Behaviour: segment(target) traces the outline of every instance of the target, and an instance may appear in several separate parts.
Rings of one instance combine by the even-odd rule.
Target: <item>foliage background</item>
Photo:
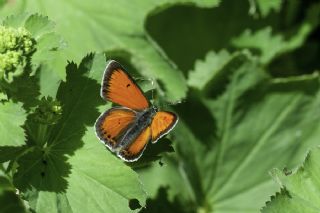
[[[0,204],[2,212],[129,212],[260,212],[295,212],[319,212],[320,178],[318,160],[320,105],[319,88],[320,44],[319,39],[320,1],[278,0],[233,0],[113,1],[74,1],[70,0],[22,1],[0,1],[2,26],[25,27],[37,42],[36,50],[24,68],[24,72],[9,83],[1,83],[0,126],[0,170]],[[166,108],[168,102],[181,102],[169,107],[179,114],[179,123],[169,137],[148,148],[143,158],[137,164],[125,164],[107,151],[97,139],[92,127],[99,114],[109,107],[99,96],[100,81],[107,57],[119,60],[134,76],[154,79],[157,105]],[[46,113],[45,123],[38,122],[42,110]],[[311,149],[306,162],[302,164],[307,153]]]

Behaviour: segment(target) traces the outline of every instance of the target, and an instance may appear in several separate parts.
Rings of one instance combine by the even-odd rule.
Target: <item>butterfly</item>
[[[102,80],[102,84],[100,94],[103,99],[118,105],[111,108],[99,116],[95,124],[96,135],[107,147],[119,157],[125,161],[130,162],[138,160],[141,156],[149,142],[155,143],[162,137],[171,131],[178,122],[178,117],[175,113],[167,111],[159,111],[157,107],[153,106],[145,96],[141,89],[123,67],[119,63],[114,60],[110,60],[105,69]]]

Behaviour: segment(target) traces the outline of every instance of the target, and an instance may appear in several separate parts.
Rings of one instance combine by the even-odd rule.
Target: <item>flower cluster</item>
[[[35,121],[43,124],[52,125],[56,123],[61,118],[62,112],[62,108],[60,102],[56,100],[54,100],[50,97],[45,98],[44,96],[40,101],[40,102],[33,115]]]
[[[0,26],[0,79],[4,79],[9,82],[13,81],[13,77],[18,76],[22,74],[25,67],[31,56],[35,50],[36,41],[32,37],[30,32],[23,28],[17,28],[17,29],[10,27]]]

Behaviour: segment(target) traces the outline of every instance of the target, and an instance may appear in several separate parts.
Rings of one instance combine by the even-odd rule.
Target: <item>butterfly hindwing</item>
[[[178,120],[178,118],[176,114],[171,112],[163,111],[158,111],[153,118],[151,125],[152,138],[152,142],[154,143],[156,142],[163,136],[170,132],[176,124]]]
[[[122,134],[128,129],[130,125],[134,123],[136,118],[136,112],[130,109],[122,107],[113,107],[104,113],[100,115],[95,124],[96,131],[97,135],[101,141],[105,143],[105,145],[113,151],[118,146],[120,142],[119,140]]]
[[[125,147],[124,147],[119,151],[118,156],[124,160],[130,162],[138,160],[142,154],[151,138],[151,130],[150,126],[148,126],[142,131],[138,137]]]
[[[105,70],[102,82],[101,95],[104,99],[128,108],[136,110],[144,110],[150,106],[149,102],[144,95],[142,91],[139,87],[134,81],[127,73],[123,67],[117,62],[113,60],[110,60]]]

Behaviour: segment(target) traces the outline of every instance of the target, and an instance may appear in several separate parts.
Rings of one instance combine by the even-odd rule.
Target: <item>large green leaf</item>
[[[148,183],[147,188],[155,196],[155,185],[169,186],[169,194],[171,198],[177,195],[184,203],[193,203],[193,208],[210,212],[257,212],[271,193],[277,188],[268,176],[268,171],[276,166],[282,167],[286,166],[290,167],[301,160],[308,147],[318,143],[320,98],[318,92],[319,86],[317,74],[313,75],[286,79],[273,79],[263,72],[254,58],[248,57],[240,63],[224,67],[219,78],[224,79],[227,84],[220,84],[221,93],[217,96],[216,91],[207,91],[200,99],[191,93],[185,103],[175,106],[180,116],[180,121],[174,132],[176,145],[176,150],[179,157],[174,169],[167,170],[168,174],[152,167],[153,174],[148,173],[148,170],[141,171],[143,181]],[[184,187],[180,188],[175,185],[176,182],[183,183]],[[180,178],[180,181],[173,181],[171,177]],[[158,176],[162,177],[160,181],[156,181]],[[178,196],[179,192],[184,196]],[[196,112],[196,116],[192,116]]]
[[[22,107],[22,103],[14,103],[10,101],[4,103],[0,103],[0,136],[1,134],[0,146],[16,146],[23,145],[25,142],[25,133],[22,127],[26,119],[26,115],[25,111]]]
[[[104,212],[109,211],[126,212],[130,211],[129,202],[133,199],[137,199],[141,206],[145,205],[145,193],[139,180],[138,175],[120,160],[109,152],[96,136],[93,125],[100,113],[97,109],[102,107],[104,103],[99,94],[101,77],[106,64],[104,55],[91,55],[84,58],[79,66],[71,62],[67,67],[67,81],[60,84],[57,94],[57,98],[62,104],[62,116],[57,124],[42,131],[43,136],[35,137],[30,136],[28,141],[29,151],[18,160],[19,167],[14,177],[14,183],[27,197],[31,207],[37,212],[58,212],[62,211],[73,212]]]
[[[278,169],[272,170],[271,174],[276,182],[281,186],[282,190],[273,197],[271,199],[263,209],[262,212],[269,212],[276,213],[287,212],[298,213],[302,212],[315,213],[320,211],[320,151],[319,147],[315,148],[309,152],[302,166],[301,166],[295,171],[291,174],[287,171],[282,171]]]
[[[200,60],[196,61],[195,65],[194,70],[190,71],[189,74],[188,81],[188,85],[198,89],[203,89],[210,80],[219,74],[218,71],[222,70],[222,67],[224,67],[226,63],[230,61],[231,55],[225,50],[223,50],[217,53],[216,53],[212,51],[207,54],[204,60],[205,61]]]
[[[34,1],[20,1],[13,4],[8,4],[3,11],[7,13],[10,7],[14,7],[14,11],[20,13],[24,11],[39,12],[44,13],[60,24],[56,28],[66,39],[69,45],[67,52],[68,59],[73,59],[79,61],[84,54],[91,51],[106,51],[121,50],[128,54],[131,61],[144,75],[161,81],[165,88],[167,97],[174,100],[179,99],[185,96],[187,90],[185,80],[183,76],[166,56],[159,46],[149,37],[144,28],[144,23],[147,16],[151,13],[178,3],[192,3],[198,6],[205,7],[210,7],[218,4],[218,0],[205,0],[199,1],[185,0],[167,1],[169,0],[155,1],[145,1],[137,0],[133,2],[121,1],[113,2],[115,1],[81,1],[81,2],[69,0],[67,1],[62,0],[58,1],[48,1],[41,3]]]

